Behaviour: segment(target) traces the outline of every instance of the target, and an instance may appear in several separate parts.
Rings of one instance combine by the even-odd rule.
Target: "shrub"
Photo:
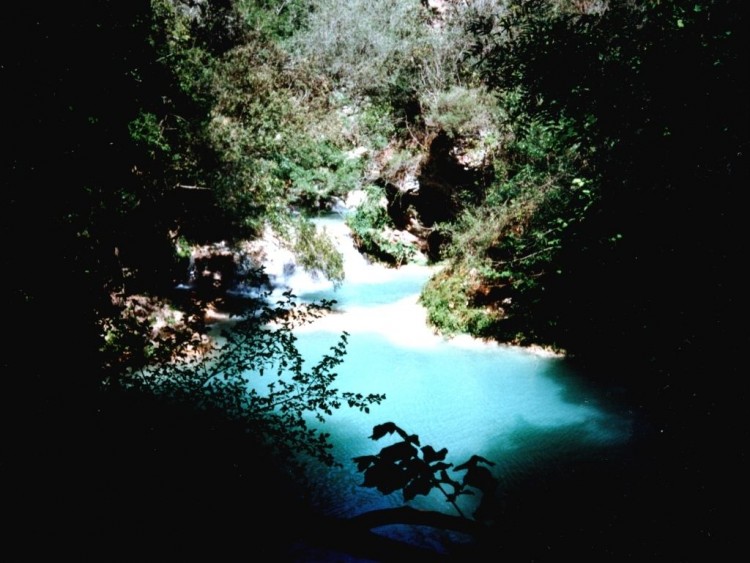
[[[585,167],[584,152],[569,121],[564,119],[554,121],[527,118],[514,123],[503,152],[499,153],[495,168],[496,176],[480,205],[465,210],[452,225],[443,225],[451,241],[442,252],[450,264],[426,286],[422,297],[431,322],[448,333],[466,331],[479,336],[491,335],[511,341],[533,336],[541,323],[527,317],[535,304],[542,298],[544,289],[561,270],[560,257],[590,213],[598,198],[597,184]]]
[[[322,210],[330,207],[334,197],[341,197],[359,186],[362,173],[362,163],[360,159],[349,157],[344,151],[327,141],[318,141],[308,138],[302,137],[298,146],[289,148],[288,152],[279,157],[279,176],[290,186],[287,195],[291,203],[310,210]]]
[[[420,297],[420,301],[428,311],[428,321],[446,335],[454,335],[460,333],[468,333],[478,336],[486,335],[495,322],[501,319],[500,313],[490,309],[476,307],[473,298],[473,285],[476,281],[476,275],[464,269],[464,265],[460,264],[455,266],[449,265],[430,280],[425,286]]]
[[[312,3],[312,9],[304,29],[292,38],[291,47],[300,63],[313,66],[351,92],[366,94],[384,93],[394,78],[398,76],[401,70],[412,65],[413,52],[419,35],[423,31],[424,13],[418,0],[384,0],[377,2],[366,0],[319,0]]]
[[[313,418],[322,422],[337,409],[344,405],[369,413],[370,406],[382,402],[386,395],[346,392],[333,388],[337,374],[335,370],[344,360],[348,335],[344,332],[330,351],[308,368],[297,346],[296,327],[313,320],[330,308],[330,301],[303,306],[297,304],[289,292],[274,306],[259,306],[240,319],[231,330],[223,332],[224,343],[212,345],[204,354],[192,353],[189,347],[175,347],[173,358],[124,373],[116,383],[199,409],[220,414],[224,418],[239,423],[293,470],[300,471],[306,459],[316,459],[330,466],[336,464],[328,434],[311,427],[308,421]]]
[[[413,247],[395,238],[390,238],[387,233],[392,231],[394,225],[387,212],[387,202],[385,190],[379,186],[371,185],[366,188],[367,198],[347,219],[347,223],[352,230],[354,240],[362,252],[376,259],[390,264],[401,265],[414,258],[416,252]]]
[[[301,218],[295,224],[293,250],[300,265],[308,271],[315,273],[320,272],[329,280],[333,281],[335,286],[339,286],[344,279],[343,257],[336,248],[334,243],[325,231],[318,228],[312,223]]]
[[[496,117],[498,110],[497,104],[493,96],[481,88],[468,88],[460,86],[455,86],[448,90],[428,94],[422,97],[422,102],[425,109],[425,122],[446,132],[452,137],[465,136],[475,136],[497,129]]]

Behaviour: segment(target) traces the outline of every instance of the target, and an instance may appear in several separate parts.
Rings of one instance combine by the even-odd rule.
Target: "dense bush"
[[[347,225],[352,229],[353,237],[360,251],[378,260],[397,265],[404,264],[414,257],[416,253],[414,247],[399,240],[394,240],[388,237],[394,226],[392,221],[387,212],[387,200],[384,188],[374,185],[370,185],[365,188],[366,198],[347,219]]]
[[[320,272],[329,280],[333,281],[336,286],[340,285],[345,275],[342,256],[326,231],[319,228],[309,221],[301,218],[295,222],[292,235],[293,241],[292,248],[300,265],[308,271],[314,274]]]
[[[312,10],[306,21],[304,29],[293,37],[291,43],[296,56],[306,65],[311,65],[349,91],[361,95],[384,93],[400,74],[411,66],[418,38],[423,29],[424,13],[418,0],[385,0],[381,2],[372,2],[365,0],[318,0],[312,3]]]
[[[386,397],[381,394],[364,394],[341,391],[333,387],[337,375],[335,371],[346,355],[347,333],[343,334],[318,362],[308,368],[297,347],[294,329],[319,317],[331,308],[329,302],[299,306],[289,292],[274,306],[260,305],[250,310],[230,330],[222,333],[223,343],[213,343],[206,351],[196,354],[189,341],[173,348],[173,357],[128,371],[107,384],[155,395],[171,402],[210,412],[220,413],[220,417],[241,423],[261,445],[285,463],[288,470],[298,469],[311,458],[333,466],[336,462],[327,434],[310,426],[309,419],[314,418],[322,422],[343,405],[369,413],[369,405],[381,403]]]
[[[456,86],[446,91],[441,91],[424,94],[422,100],[425,121],[428,126],[435,127],[447,133],[454,138],[466,137],[476,138],[484,134],[493,133],[498,129],[497,118],[499,112],[497,104],[491,95],[481,88],[468,88]]]
[[[740,27],[745,12],[735,2],[553,2],[510,2],[505,13],[477,27],[476,53],[481,80],[501,96],[502,122],[510,125],[494,161],[498,176],[482,204],[445,229],[451,232],[453,242],[446,250],[450,272],[459,277],[473,270],[482,281],[469,305],[479,310],[493,303],[503,308],[502,320],[491,331],[502,339],[522,334],[596,356],[627,348],[626,355],[653,358],[662,355],[641,343],[628,347],[644,327],[671,326],[672,349],[698,350],[688,342],[714,340],[684,308],[691,299],[678,291],[693,274],[690,264],[698,253],[711,265],[716,284],[728,267],[721,249],[731,240],[732,220],[710,233],[698,227],[710,216],[725,216],[746,171],[742,149],[747,113],[739,101],[746,93],[739,80],[744,59]],[[430,304],[446,313],[449,302],[436,293],[432,283]],[[618,301],[617,316],[609,309],[616,294]],[[435,320],[448,316],[432,310]],[[656,313],[660,321],[646,320]]]

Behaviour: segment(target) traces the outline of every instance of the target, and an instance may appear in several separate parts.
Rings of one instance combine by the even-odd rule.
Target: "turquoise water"
[[[403,505],[399,491],[388,496],[360,486],[362,478],[350,458],[377,453],[389,440],[369,441],[373,426],[391,420],[409,432],[418,434],[422,443],[449,450],[447,462],[461,463],[475,453],[496,462],[492,470],[501,482],[536,461],[571,455],[583,448],[624,444],[630,436],[631,420],[610,408],[607,398],[598,396],[560,357],[537,354],[523,349],[484,343],[465,338],[447,340],[434,334],[425,323],[424,312],[417,303],[419,291],[433,271],[422,265],[395,270],[369,264],[355,252],[342,222],[328,219],[324,223],[344,251],[347,279],[337,291],[328,283],[299,276],[288,283],[302,300],[333,298],[339,301],[331,315],[298,331],[300,351],[313,362],[324,354],[344,329],[350,333],[347,356],[338,370],[337,388],[348,391],[386,393],[387,399],[366,414],[343,407],[320,428],[330,433],[341,468],[318,468],[312,473],[316,502],[324,512],[346,518],[373,509]],[[392,536],[439,545],[438,533],[394,528],[385,531]],[[419,497],[410,503],[414,507],[451,512],[444,499],[434,494],[428,497]],[[462,506],[469,515],[474,507],[469,496]]]
[[[345,463],[345,471],[319,475],[331,492],[343,486],[346,496],[332,495],[331,510],[342,516],[353,516],[364,509],[401,504],[397,493],[389,500],[380,500],[353,488],[362,479],[348,462],[352,457],[376,453],[386,443],[367,440],[375,424],[392,421],[437,449],[448,447],[450,460],[460,464],[475,453],[501,464],[514,465],[516,450],[528,451],[530,444],[519,442],[519,435],[544,436],[553,430],[560,440],[569,441],[572,446],[610,444],[628,440],[629,421],[604,410],[595,397],[575,388],[576,380],[559,359],[545,358],[510,348],[467,349],[447,343],[437,348],[403,348],[379,335],[363,333],[351,334],[346,360],[339,370],[338,387],[349,391],[386,393],[387,399],[381,405],[373,407],[369,415],[347,409],[337,412],[323,427],[332,434],[339,458]],[[319,357],[331,342],[332,334],[323,332],[309,332],[301,336],[300,347],[306,357]],[[421,499],[413,505],[424,508],[445,509],[444,500]]]

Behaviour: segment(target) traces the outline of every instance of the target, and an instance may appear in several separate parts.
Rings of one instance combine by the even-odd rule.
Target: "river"
[[[435,268],[425,265],[411,265],[396,269],[369,263],[354,249],[348,230],[339,216],[316,220],[336,241],[344,255],[346,278],[341,288],[298,271],[284,280],[301,300],[336,299],[333,313],[298,330],[300,351],[312,362],[323,355],[344,330],[350,334],[345,361],[338,369],[337,388],[348,391],[386,393],[386,400],[366,414],[343,407],[321,427],[330,434],[341,469],[319,468],[312,472],[316,504],[327,514],[348,518],[372,509],[404,505],[399,491],[385,497],[374,489],[361,487],[362,478],[350,458],[377,453],[387,440],[374,442],[368,439],[374,425],[390,421],[419,436],[422,444],[448,448],[448,461],[459,464],[475,453],[496,463],[491,469],[501,484],[511,481],[535,464],[574,456],[582,449],[623,444],[630,439],[632,421],[627,412],[615,406],[617,401],[587,385],[583,377],[571,370],[564,358],[516,347],[487,343],[466,337],[447,339],[435,334],[427,324],[425,311],[418,303],[419,292]],[[399,527],[381,528],[382,533],[440,548],[441,534]],[[433,492],[429,497],[419,496],[408,504],[420,508],[450,512],[446,500]],[[470,515],[475,505],[463,499],[463,508]]]

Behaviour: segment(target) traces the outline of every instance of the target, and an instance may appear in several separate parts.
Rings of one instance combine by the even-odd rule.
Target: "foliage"
[[[386,398],[381,394],[366,395],[338,390],[333,387],[337,375],[334,370],[342,363],[346,352],[347,333],[343,333],[336,344],[313,366],[308,368],[296,344],[295,328],[317,318],[330,308],[331,302],[322,302],[303,306],[296,303],[290,291],[274,305],[261,304],[221,334],[225,342],[213,345],[206,353],[196,354],[186,345],[171,358],[127,373],[116,383],[124,387],[158,395],[176,402],[219,413],[224,417],[241,423],[258,438],[259,442],[297,470],[306,456],[331,465],[335,464],[327,434],[308,426],[309,416],[321,421],[343,405],[365,412]]]
[[[234,223],[251,234],[259,232],[265,220],[284,222],[290,205],[313,211],[328,208],[333,201],[358,185],[363,163],[346,152],[351,146],[347,116],[340,113],[326,77],[315,76],[310,68],[292,66],[287,54],[277,45],[252,35],[242,45],[225,54],[220,61],[212,85],[216,101],[212,109],[207,135],[214,162],[211,178],[221,206]]]
[[[461,516],[465,516],[457,501],[463,495],[475,495],[475,490],[484,495],[492,495],[496,489],[497,481],[485,466],[495,464],[475,454],[467,461],[454,467],[453,471],[466,471],[461,481],[452,478],[447,471],[453,464],[444,462],[448,453],[447,447],[437,451],[431,445],[421,446],[418,435],[410,435],[391,421],[374,427],[370,438],[377,441],[387,435],[398,434],[401,440],[383,448],[378,454],[362,456],[354,458],[358,471],[364,474],[362,486],[375,488],[384,495],[400,490],[406,503],[419,495],[429,495],[433,489],[437,489]]]
[[[360,159],[351,157],[328,140],[317,141],[307,137],[294,146],[290,146],[288,154],[282,156],[279,173],[290,187],[287,196],[292,204],[307,210],[323,210],[330,206],[335,197],[341,197],[358,187],[362,174],[362,163]]]
[[[499,33],[498,24],[506,10],[506,2],[502,0],[477,0],[470,2],[457,2],[445,3],[441,15],[433,15],[431,24],[425,32],[419,44],[416,65],[418,69],[418,88],[422,95],[432,96],[455,87],[468,88],[481,87],[483,83],[482,77],[475,71],[484,56],[486,48],[484,44],[494,40]]]
[[[369,185],[364,188],[365,192],[365,198],[361,205],[358,206],[354,214],[347,217],[347,223],[353,231],[356,236],[361,238],[366,247],[368,238],[371,238],[370,231],[374,232],[382,230],[388,223],[388,219],[386,209],[387,202],[384,189],[374,185]]]
[[[138,295],[117,300],[118,313],[100,319],[100,329],[102,336],[102,342],[99,349],[103,373],[116,374],[128,369],[140,368],[150,363],[170,361],[174,356],[175,352],[189,345],[199,350],[205,343],[201,337],[206,329],[202,314],[197,305],[183,305],[178,309],[175,304],[165,299],[152,296]]]
[[[303,30],[293,37],[292,48],[298,58],[333,79],[344,88],[353,93],[370,94],[387,92],[388,87],[404,68],[409,67],[416,38],[420,32],[423,13],[419,2],[415,0],[387,0],[375,3],[364,0],[318,0],[312,4],[312,8]]]
[[[495,116],[498,112],[496,105],[491,95],[481,88],[467,88],[456,86],[447,91],[441,91],[433,94],[423,101],[423,105],[426,109],[424,117],[427,124],[447,132],[452,138],[478,136],[483,133],[497,129],[495,122]]]
[[[164,153],[168,152],[170,148],[165,138],[164,131],[155,114],[151,113],[141,113],[138,117],[129,124],[129,129],[132,140],[137,144],[143,144],[152,158],[156,158],[157,153]]]
[[[714,212],[722,214],[742,176],[742,134],[735,124],[747,117],[740,101],[746,92],[739,84],[744,49],[738,39],[744,12],[736,2],[665,2],[638,4],[611,1],[605,11],[549,11],[543,2],[526,4],[513,14],[516,34],[509,44],[497,47],[484,61],[487,77],[500,88],[520,88],[520,109],[525,114],[567,120],[579,136],[590,173],[579,177],[586,182],[579,191],[594,189],[596,199],[587,219],[576,228],[575,241],[564,250],[558,280],[547,284],[544,298],[540,293],[539,308],[568,319],[570,346],[589,348],[594,341],[608,350],[642,328],[641,317],[657,314],[666,325],[685,315],[686,296],[678,298],[682,280],[692,276],[690,265],[696,252],[709,260],[718,272],[727,267],[717,250],[728,239],[724,234],[710,242],[696,227]],[[619,322],[614,322],[601,299],[601,286],[628,299]],[[712,185],[712,197],[703,198],[705,185]],[[695,324],[688,330],[698,335],[704,331]],[[648,303],[659,303],[656,314]],[[684,322],[673,334],[684,332]]]
[[[326,279],[333,281],[336,288],[344,281],[343,258],[325,229],[320,229],[311,222],[301,218],[295,224],[293,234],[294,242],[292,247],[300,265],[310,272],[322,271]]]
[[[219,21],[223,21],[225,14],[206,4],[201,8],[167,0],[152,0],[151,6],[149,34],[144,38],[154,50],[154,60],[149,62],[163,78],[165,84],[158,97],[153,94],[142,101],[148,111],[138,116],[131,126],[134,141],[138,142],[139,125],[146,114],[151,120],[151,125],[158,124],[158,136],[163,139],[161,146],[163,152],[152,159],[144,169],[150,173],[147,180],[175,184],[204,185],[206,176],[202,169],[206,164],[203,146],[203,132],[213,100],[210,89],[210,83],[220,49],[226,48],[230,40],[224,33],[218,34],[211,43],[196,40],[210,29],[219,29]]]
[[[461,333],[467,333],[478,336],[488,336],[497,322],[503,319],[504,310],[498,306],[490,305],[477,306],[475,301],[478,291],[488,283],[481,279],[476,270],[466,270],[465,263],[447,265],[443,270],[431,278],[424,287],[420,296],[420,302],[427,310],[429,323],[437,327],[446,335],[453,335]]]
[[[362,252],[372,257],[390,264],[401,265],[413,258],[415,254],[414,248],[397,239],[388,238],[394,225],[387,212],[387,200],[384,189],[375,185],[370,185],[365,188],[366,198],[346,220],[347,224],[352,230],[353,236],[357,245]]]
[[[304,23],[309,7],[309,0],[237,0],[234,4],[236,18],[243,28],[267,37],[272,41],[279,41],[291,37]]]
[[[296,117],[293,107],[293,91],[282,82],[281,68],[284,55],[276,48],[256,40],[231,51],[222,58],[213,86],[216,96],[216,103],[212,109],[211,125],[208,131],[210,145],[215,159],[213,174],[215,188],[218,192],[220,203],[239,227],[251,233],[258,232],[268,216],[277,215],[283,210],[285,185],[277,172],[276,153],[283,151],[283,131],[293,126]],[[251,72],[247,71],[249,65],[255,69]]]
[[[341,119],[329,101],[329,82],[301,66],[294,68],[281,42],[301,23],[305,2],[210,2],[198,5],[164,0],[154,1],[155,22],[151,40],[161,55],[160,60],[175,85],[164,105],[148,115],[150,129],[145,130],[143,116],[130,127],[148,148],[165,135],[172,150],[159,155],[162,168],[154,173],[173,178],[174,184],[205,187],[213,194],[215,206],[203,210],[223,226],[222,238],[258,235],[268,221],[278,224],[288,221],[290,204],[317,211],[330,205],[332,200],[355,186],[361,171],[360,162],[346,157],[347,142],[341,132]]]
[[[512,2],[488,19],[478,12],[465,22],[474,29],[476,43],[468,50],[481,79],[500,99],[501,147],[495,156],[496,179],[480,204],[464,213],[456,223],[440,226],[452,241],[443,251],[450,264],[424,291],[432,320],[448,331],[464,329],[509,340],[536,339],[596,355],[596,350],[631,349],[628,343],[658,302],[660,322],[671,326],[676,318],[685,318],[686,297],[673,290],[692,276],[690,265],[697,249],[720,272],[727,267],[718,250],[730,239],[723,235],[714,238],[698,227],[707,218],[706,206],[721,215],[744,174],[741,131],[736,125],[747,113],[740,109],[745,90],[739,85],[744,50],[738,39],[742,10],[734,2],[559,2]],[[614,322],[610,305],[613,294],[626,302]],[[478,332],[473,318],[493,319]],[[712,197],[703,198],[705,185],[712,185]],[[695,323],[689,330],[695,335],[705,332]],[[692,337],[674,346],[689,347]]]
[[[442,250],[450,265],[429,283],[423,292],[422,301],[428,309],[430,321],[447,333],[467,331],[477,336],[492,336],[514,341],[524,338],[518,332],[524,323],[512,318],[524,315],[550,277],[558,274],[558,258],[565,244],[590,214],[597,197],[595,184],[585,176],[581,146],[569,120],[545,121],[533,119],[506,124],[508,141],[496,164],[495,181],[487,188],[480,206],[466,208],[453,224],[443,226],[452,241]],[[533,338],[536,328],[527,325],[523,331]]]
[[[396,128],[390,106],[382,103],[378,104],[370,100],[363,100],[356,104],[345,97],[341,104],[346,109],[353,112],[347,125],[345,135],[355,147],[366,147],[376,150],[384,149],[396,132]]]

